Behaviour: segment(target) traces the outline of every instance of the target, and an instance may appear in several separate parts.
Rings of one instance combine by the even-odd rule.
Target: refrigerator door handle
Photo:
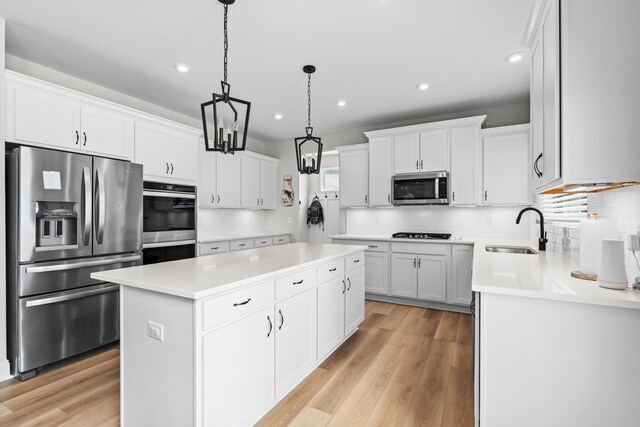
[[[91,184],[90,182],[91,178],[90,167],[83,167],[82,184],[83,199],[81,215],[82,229],[82,243],[84,246],[88,246],[90,242],[91,218]]]
[[[119,290],[119,284],[113,284],[103,288],[77,292],[53,297],[48,297],[27,301],[25,305],[27,308],[31,307],[47,305],[62,302],[78,299],[101,294],[112,292]]]
[[[98,167],[96,170],[96,181],[95,185],[96,197],[96,241],[98,245],[103,243],[104,232],[105,216],[106,207],[105,202],[106,200],[103,175],[103,171]]]
[[[73,262],[73,263],[44,266],[25,267],[25,271],[27,274],[38,273],[44,273],[48,272],[72,270],[82,268],[99,266],[122,263],[127,262],[136,261],[141,259],[141,255],[134,255],[130,256],[108,259],[89,261]]]

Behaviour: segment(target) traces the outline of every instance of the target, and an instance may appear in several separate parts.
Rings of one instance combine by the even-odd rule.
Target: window
[[[321,168],[320,174],[321,182],[321,191],[324,192],[330,191],[331,192],[339,191],[339,167],[331,167],[327,168]]]
[[[588,212],[587,194],[580,194],[571,193],[567,194],[547,194],[538,196],[538,204],[545,217],[545,222],[578,222],[580,219],[587,218]]]

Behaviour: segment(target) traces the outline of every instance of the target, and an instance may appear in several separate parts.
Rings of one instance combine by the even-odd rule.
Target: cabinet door
[[[207,152],[204,147],[204,141],[198,146],[198,170],[197,193],[197,201],[199,207],[215,208],[217,206],[216,199],[216,175],[215,171],[216,165],[216,153],[212,152]]]
[[[317,343],[318,360],[322,359],[330,353],[341,342],[345,335],[345,307],[346,281],[344,275],[317,286],[317,298],[318,322],[317,333],[318,345]]]
[[[317,320],[316,313],[316,287],[276,304],[276,345],[275,358],[276,398],[279,399],[287,393],[315,367],[316,359],[316,347],[317,343],[316,336],[317,329],[316,324]]]
[[[446,302],[447,264],[447,259],[446,255],[418,255],[418,262],[417,289],[417,295],[419,299],[441,302]]]
[[[451,130],[451,172],[450,179],[452,184],[451,193],[451,205],[475,205],[479,203],[479,196],[482,176],[480,172],[481,164],[481,159],[479,137],[479,127],[469,127],[465,128],[456,128]]]
[[[385,138],[374,138],[369,141],[369,206],[391,206],[391,178],[393,173],[392,168],[392,150],[391,137]]]
[[[252,424],[272,405],[274,397],[274,345],[275,325],[272,306],[270,307],[254,314],[239,320],[208,334],[203,337],[203,367],[202,392],[203,426],[243,426]]]
[[[368,204],[368,152],[366,150],[342,152],[340,154],[340,207],[366,207]]]
[[[450,167],[449,136],[449,130],[445,129],[421,133],[420,136],[420,170],[424,172],[433,171],[449,171]]]
[[[393,145],[394,161],[394,174],[405,173],[415,173],[419,171],[420,143],[419,134],[412,134],[408,135],[395,136]]]
[[[527,204],[529,197],[529,185],[528,169],[529,159],[528,134],[524,133],[494,136],[485,137],[483,143],[483,181],[484,185],[483,200],[484,205],[505,204]]]
[[[243,208],[259,209],[260,205],[260,162],[257,158],[244,155],[240,155],[241,163],[241,203]]]
[[[126,158],[129,159],[133,156],[134,132],[134,122],[133,118],[122,113],[104,108],[87,105],[83,105],[81,111],[81,117],[82,133],[80,141],[82,150],[94,154]]]
[[[276,162],[261,160],[260,165],[260,209],[277,209],[277,171],[278,165]]]
[[[217,194],[216,201],[219,208],[241,208],[241,163],[240,156],[236,155],[218,153],[216,156],[216,172]]]
[[[450,283],[450,288],[447,294],[447,302],[454,304],[469,305],[471,301],[472,292],[471,288],[473,257],[473,246],[461,245],[452,245],[452,279]]]
[[[414,254],[399,254],[393,253],[391,256],[391,295],[412,298],[417,298],[417,256]]]
[[[15,90],[15,96],[14,105],[7,108],[14,108],[14,114],[15,138],[17,142],[38,143],[52,145],[63,148],[79,148],[80,134],[80,102],[55,94],[35,89],[17,86]]]
[[[169,134],[169,154],[168,159],[170,166],[169,176],[172,178],[193,181],[197,180],[197,164],[196,155],[198,138],[190,134]]]
[[[544,130],[544,137],[543,156],[539,163],[539,168],[543,175],[542,179],[545,184],[560,178],[560,100],[559,53],[560,49],[558,11],[556,2],[549,2],[552,3],[542,25],[543,43],[543,66]],[[589,87],[594,80],[590,80]],[[599,112],[600,106],[596,108]]]
[[[347,282],[345,320],[346,321],[345,332],[347,335],[351,333],[364,321],[365,315],[365,267],[361,267],[346,274]]]
[[[168,159],[169,141],[168,136],[163,128],[149,124],[136,122],[135,127],[135,142],[134,161],[143,165],[143,173],[145,177],[160,178],[165,181],[169,176],[170,167]]]
[[[539,35],[532,47],[530,85],[530,107],[531,137],[532,143],[531,162],[528,168],[532,181],[532,185],[535,189],[543,184],[543,178],[539,175],[538,165],[544,162],[541,161],[544,149],[544,100],[543,75],[544,71],[543,54],[543,45],[540,41],[543,36]]]
[[[367,293],[388,295],[389,291],[389,253],[369,252],[365,252],[365,281],[365,290]]]

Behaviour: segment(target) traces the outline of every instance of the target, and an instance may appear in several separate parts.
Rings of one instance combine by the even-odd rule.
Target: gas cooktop
[[[429,233],[407,232],[400,232],[392,235],[393,238],[413,239],[424,240],[449,240],[452,234],[444,233]]]

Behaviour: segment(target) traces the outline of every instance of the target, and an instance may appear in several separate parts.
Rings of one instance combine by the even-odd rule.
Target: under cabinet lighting
[[[513,63],[521,61],[523,59],[524,55],[522,52],[516,52],[509,55],[504,60],[510,63]]]

